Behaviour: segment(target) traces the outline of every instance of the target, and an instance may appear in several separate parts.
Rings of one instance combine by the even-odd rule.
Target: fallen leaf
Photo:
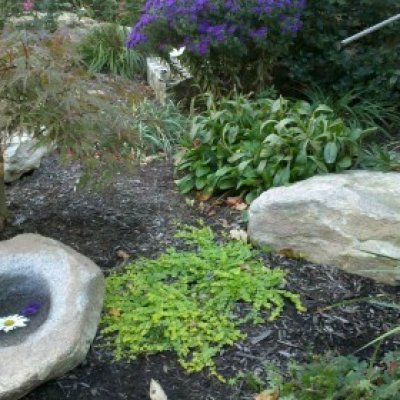
[[[119,317],[121,314],[121,310],[117,308],[112,308],[108,310],[108,314],[111,316],[115,317]]]
[[[125,260],[129,259],[130,257],[130,255],[126,252],[125,251],[120,249],[121,250],[118,250],[116,254],[118,255],[116,256]]]
[[[193,145],[195,148],[200,146],[201,144],[201,140],[197,138],[193,141]]]
[[[259,394],[255,396],[255,400],[279,400],[279,392],[276,390],[266,390],[268,391],[264,391]]]
[[[305,255],[299,252],[298,252],[291,248],[282,248],[278,250],[278,252],[279,254],[284,256],[288,258],[297,259],[303,259]]]
[[[230,237],[235,240],[239,240],[242,241],[247,242],[248,236],[247,232],[241,229],[234,229],[230,230]]]
[[[244,211],[248,206],[243,200],[241,196],[237,196],[233,197],[227,197],[226,201],[225,199],[225,204],[229,207],[236,210],[240,211]]]
[[[245,203],[244,202],[236,204],[233,208],[238,211],[243,211],[247,209],[248,207],[249,206]]]
[[[160,384],[156,381],[152,379],[151,378],[150,387],[150,399],[153,400],[168,400],[166,395],[163,389]]]
[[[247,263],[242,264],[240,265],[240,269],[246,272],[250,272],[251,270],[251,266]]]
[[[185,202],[189,207],[193,207],[195,203],[195,200],[194,199],[186,198],[185,197]]]
[[[197,191],[196,194],[196,199],[203,202],[209,200],[211,198],[211,194],[203,191]]]
[[[226,205],[230,207],[232,207],[242,202],[243,201],[241,197],[240,196],[236,196],[234,197],[227,197],[227,199],[225,201]]]

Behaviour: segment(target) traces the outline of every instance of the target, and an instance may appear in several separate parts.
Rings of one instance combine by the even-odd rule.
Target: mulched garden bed
[[[117,256],[122,250],[130,255],[132,260],[140,256],[157,257],[166,247],[179,243],[173,237],[177,221],[194,225],[201,218],[218,230],[227,230],[241,226],[240,214],[225,207],[215,207],[210,214],[210,206],[200,207],[197,202],[192,206],[176,191],[170,162],[157,162],[141,167],[131,175],[119,175],[110,186],[100,192],[75,191],[74,187],[79,173],[79,165],[60,166],[55,155],[44,161],[39,170],[10,185],[7,190],[13,224],[0,234],[2,240],[20,233],[34,232],[62,241],[95,261],[106,274],[112,269],[121,267],[125,261]],[[245,326],[248,339],[223,352],[217,359],[219,372],[227,376],[233,376],[242,371],[259,372],[264,361],[274,361],[283,367],[291,360],[303,360],[311,353],[320,353],[330,350],[343,354],[349,354],[399,322],[399,312],[363,303],[355,303],[323,311],[324,306],[373,294],[387,294],[393,302],[400,300],[396,289],[376,284],[369,280],[349,275],[331,267],[316,265],[278,255],[264,254],[265,260],[274,265],[284,266],[288,271],[288,289],[300,293],[307,312],[298,315],[289,305],[280,319],[254,327]],[[204,372],[188,376],[179,366],[174,355],[167,353],[151,356],[144,356],[133,362],[113,362],[110,351],[102,347],[103,341],[99,333],[85,363],[60,379],[44,384],[27,396],[26,400],[81,400],[96,399],[103,400],[122,399],[137,400],[148,399],[149,379],[159,380],[170,400],[206,400],[253,399],[254,390],[241,383],[235,386],[224,385]],[[394,339],[385,342],[382,350],[394,349],[400,342]]]

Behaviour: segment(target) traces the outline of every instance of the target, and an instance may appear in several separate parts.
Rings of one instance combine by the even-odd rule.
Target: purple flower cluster
[[[305,0],[147,0],[141,18],[131,31],[126,45],[131,48],[146,42],[151,34],[151,28],[161,23],[165,26],[181,41],[177,43],[167,43],[186,47],[188,51],[200,55],[206,55],[212,47],[217,47],[221,45],[229,45],[234,40],[244,45],[251,43],[263,47],[269,40],[273,41],[277,36],[289,36],[297,33],[302,26],[301,17],[305,4]]]

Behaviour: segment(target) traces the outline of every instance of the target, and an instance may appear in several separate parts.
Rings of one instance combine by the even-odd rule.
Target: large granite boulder
[[[104,279],[100,270],[92,261],[68,247],[54,240],[34,234],[24,234],[7,241],[0,242],[0,319],[15,315],[25,315],[28,319],[25,327],[20,327],[10,331],[0,330],[0,400],[18,400],[32,389],[46,381],[60,376],[83,362],[96,333],[102,307],[104,292]]]
[[[330,174],[314,177],[287,187],[274,188],[265,192],[253,202],[249,210],[249,221],[248,232],[251,241],[258,245],[268,245],[277,250],[288,249],[301,254],[307,259],[315,263],[334,265],[348,272],[372,278],[378,281],[394,285],[400,284],[400,270],[395,270],[400,264],[400,174],[394,172],[388,173],[364,171],[351,171],[341,174]]]

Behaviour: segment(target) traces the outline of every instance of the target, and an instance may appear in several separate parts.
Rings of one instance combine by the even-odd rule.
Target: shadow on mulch
[[[134,259],[140,256],[156,257],[167,247],[176,243],[174,236],[176,221],[193,224],[201,218],[218,229],[240,226],[240,216],[225,208],[216,208],[216,214],[211,216],[187,204],[184,197],[178,194],[173,182],[172,165],[167,162],[159,162],[142,167],[132,176],[117,176],[113,184],[103,191],[92,194],[73,191],[80,168],[75,164],[65,167],[59,167],[56,157],[49,157],[38,171],[9,186],[7,192],[13,224],[0,234],[0,239],[7,239],[19,233],[38,233],[61,241],[94,260],[106,272],[122,264],[117,254],[121,249]],[[311,352],[320,353],[330,350],[343,354],[349,354],[399,322],[399,312],[363,303],[355,303],[325,311],[323,307],[346,300],[377,294],[385,294],[393,301],[400,300],[396,289],[376,284],[369,280],[349,275],[333,268],[265,254],[264,259],[274,266],[284,266],[288,271],[288,289],[300,293],[307,312],[298,315],[290,305],[278,320],[253,327],[245,326],[248,339],[223,352],[216,360],[221,374],[233,376],[242,371],[258,372],[265,361],[274,361],[283,367],[291,360],[304,360]],[[174,355],[168,353],[140,358],[132,362],[112,362],[110,351],[102,348],[103,339],[98,335],[85,363],[60,379],[45,384],[26,396],[25,400],[85,400],[94,399],[105,400],[122,399],[137,400],[148,399],[149,380],[153,378],[160,382],[171,400],[244,400],[253,398],[252,390],[240,384],[234,387],[222,384],[204,372],[187,376],[179,366]],[[382,351],[394,348],[399,342],[393,339],[382,345]]]

